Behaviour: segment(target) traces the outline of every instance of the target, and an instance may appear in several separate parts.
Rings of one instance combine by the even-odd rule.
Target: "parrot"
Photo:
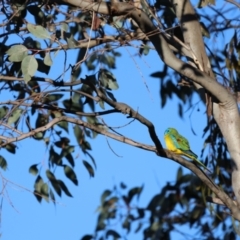
[[[186,138],[179,134],[177,130],[173,128],[167,128],[164,133],[164,138],[166,145],[167,149],[177,154],[183,155],[195,161],[203,167],[210,172],[211,172],[204,164],[197,159],[198,157],[196,154],[191,151],[188,140]]]

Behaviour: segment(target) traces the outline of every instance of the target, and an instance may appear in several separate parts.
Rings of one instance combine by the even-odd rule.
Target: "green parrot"
[[[183,155],[195,161],[200,165],[206,169],[210,172],[211,172],[204,164],[197,159],[198,157],[197,155],[190,150],[190,148],[188,140],[179,134],[177,130],[173,128],[168,128],[164,133],[164,138],[166,145],[167,149],[177,154]]]

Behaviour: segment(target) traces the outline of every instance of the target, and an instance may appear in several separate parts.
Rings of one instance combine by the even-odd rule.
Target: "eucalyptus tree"
[[[49,155],[49,164],[45,176],[40,175],[38,163],[32,163],[28,170],[36,176],[34,187],[34,194],[38,201],[47,200],[55,201],[55,194],[61,196],[62,191],[68,196],[72,196],[63,180],[55,174],[54,169],[62,167],[67,178],[78,186],[78,176],[74,171],[75,161],[72,154],[75,147],[76,140],[82,152],[91,158],[92,162],[82,161],[91,176],[94,176],[95,161],[90,152],[91,148],[90,141],[96,134],[101,134],[120,142],[148,151],[177,162],[195,174],[183,174],[180,167],[175,184],[167,184],[160,193],[154,196],[147,207],[137,207],[137,217],[129,211],[125,219],[121,218],[122,226],[129,231],[133,222],[139,222],[139,230],[143,228],[140,220],[144,219],[146,211],[150,211],[149,223],[143,232],[145,239],[167,239],[175,225],[189,223],[197,228],[210,239],[217,236],[211,228],[221,226],[227,236],[233,236],[233,224],[226,228],[230,216],[236,220],[240,220],[239,204],[240,200],[240,125],[238,105],[239,83],[239,54],[240,50],[239,37],[239,4],[233,0],[223,1],[208,0],[196,2],[188,0],[124,1],[115,0],[107,1],[76,0],[48,1],[1,1],[1,62],[0,89],[4,100],[0,102],[1,134],[1,148],[17,155],[17,142],[30,137],[33,141],[45,141]],[[125,46],[132,46],[133,41],[138,48],[138,55],[148,55],[149,51],[155,51],[159,57],[159,66],[163,65],[162,70],[152,73],[152,77],[159,79],[161,107],[167,107],[173,94],[179,98],[179,117],[183,116],[182,107],[190,103],[194,93],[198,92],[200,100],[205,102],[207,123],[203,133],[205,144],[210,148],[204,148],[202,154],[214,173],[209,175],[192,162],[163,148],[152,122],[124,101],[118,102],[114,95],[114,90],[120,91],[121,80],[111,72],[115,68],[124,69],[124,66],[116,66],[116,59],[122,55],[117,51]],[[121,113],[147,127],[153,145],[147,145],[139,141],[119,134],[98,118],[115,113]],[[134,195],[140,195],[143,187],[135,187],[120,198],[115,196],[114,191],[105,191],[102,196],[102,205],[97,224],[96,233],[107,228],[107,220],[117,218],[118,209],[114,207],[117,202],[121,201],[129,207]],[[58,53],[63,53],[62,66],[59,72],[51,72],[52,65]],[[211,217],[207,214],[205,205],[198,202],[213,202],[211,209],[213,213]],[[0,159],[1,169],[7,169],[7,160],[2,152]],[[120,237],[119,233],[113,230],[108,230],[106,236]],[[74,64],[67,64],[72,50],[76,59]],[[69,125],[72,125],[76,139],[70,138]],[[83,65],[90,73],[86,76],[81,76]],[[182,209],[172,216],[178,204]],[[82,239],[90,239],[94,236],[90,235]],[[191,203],[191,211],[186,211]],[[190,187],[193,182],[197,188]],[[206,150],[212,153],[206,156]],[[121,189],[125,189],[125,185],[121,184]],[[103,110],[96,111],[97,106]]]

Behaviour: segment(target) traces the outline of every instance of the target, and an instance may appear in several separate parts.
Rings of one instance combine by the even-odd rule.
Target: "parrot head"
[[[167,128],[164,133],[164,135],[170,134],[174,134],[172,135],[177,134],[178,134],[177,130],[174,128]]]

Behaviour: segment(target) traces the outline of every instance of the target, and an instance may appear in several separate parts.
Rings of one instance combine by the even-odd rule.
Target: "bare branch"
[[[6,186],[4,185],[10,184],[14,186],[24,190],[31,193],[32,194],[39,195],[37,196],[44,197],[44,195],[37,192],[34,192],[25,187],[20,185],[13,182],[8,179],[7,179],[3,176],[1,172],[0,171],[0,176],[2,180],[2,183],[5,183],[2,185]],[[65,205],[55,200],[51,199],[48,199],[51,201],[61,205]],[[10,205],[15,209],[15,208],[11,202],[10,197],[8,200]],[[4,191],[5,191],[3,187],[1,193],[3,195],[4,195]]]
[[[121,142],[126,143],[133,146],[149,151],[151,151],[155,152],[155,147],[137,142],[131,139],[111,133],[104,129],[102,129],[95,125],[90,124],[79,119],[75,119],[70,117],[64,116],[60,116],[62,117],[55,118],[47,124],[44,126],[35,129],[29,132],[25,133],[18,137],[8,138],[6,137],[4,142],[1,143],[0,146],[4,146],[10,143],[15,142],[34,136],[36,133],[43,132],[49,129],[58,123],[62,121],[65,121],[73,123],[90,129],[93,130],[98,133],[109,137]]]
[[[20,131],[15,128],[12,127],[7,124],[6,124],[3,122],[1,122],[0,125],[5,127],[9,129],[14,132],[18,133],[20,135],[24,133]],[[1,106],[1,102],[0,104]]]
[[[4,102],[0,102],[0,105],[15,105],[20,106],[18,105],[29,107],[40,109],[45,109],[54,111],[58,111],[66,113],[74,114],[74,115],[90,117],[95,117],[109,114],[113,113],[117,113],[121,112],[115,109],[114,109],[98,112],[89,113],[76,111],[59,107],[58,106],[41,104],[29,103],[24,103],[24,102],[20,104],[19,101],[8,101]],[[13,131],[21,133],[17,129],[11,128]],[[11,127],[3,123],[0,124],[5,126],[5,125],[10,128]],[[21,134],[23,134],[22,131]]]
[[[129,106],[127,104],[113,101],[104,94],[103,93],[102,91],[94,86],[92,86],[97,93],[97,94],[100,98],[111,106],[115,109],[123,113],[123,114],[127,114],[131,117],[137,120],[148,128],[150,136],[156,147],[159,153],[161,152],[163,148],[161,143],[159,140],[155,131],[154,125],[147,119],[140,114]]]

